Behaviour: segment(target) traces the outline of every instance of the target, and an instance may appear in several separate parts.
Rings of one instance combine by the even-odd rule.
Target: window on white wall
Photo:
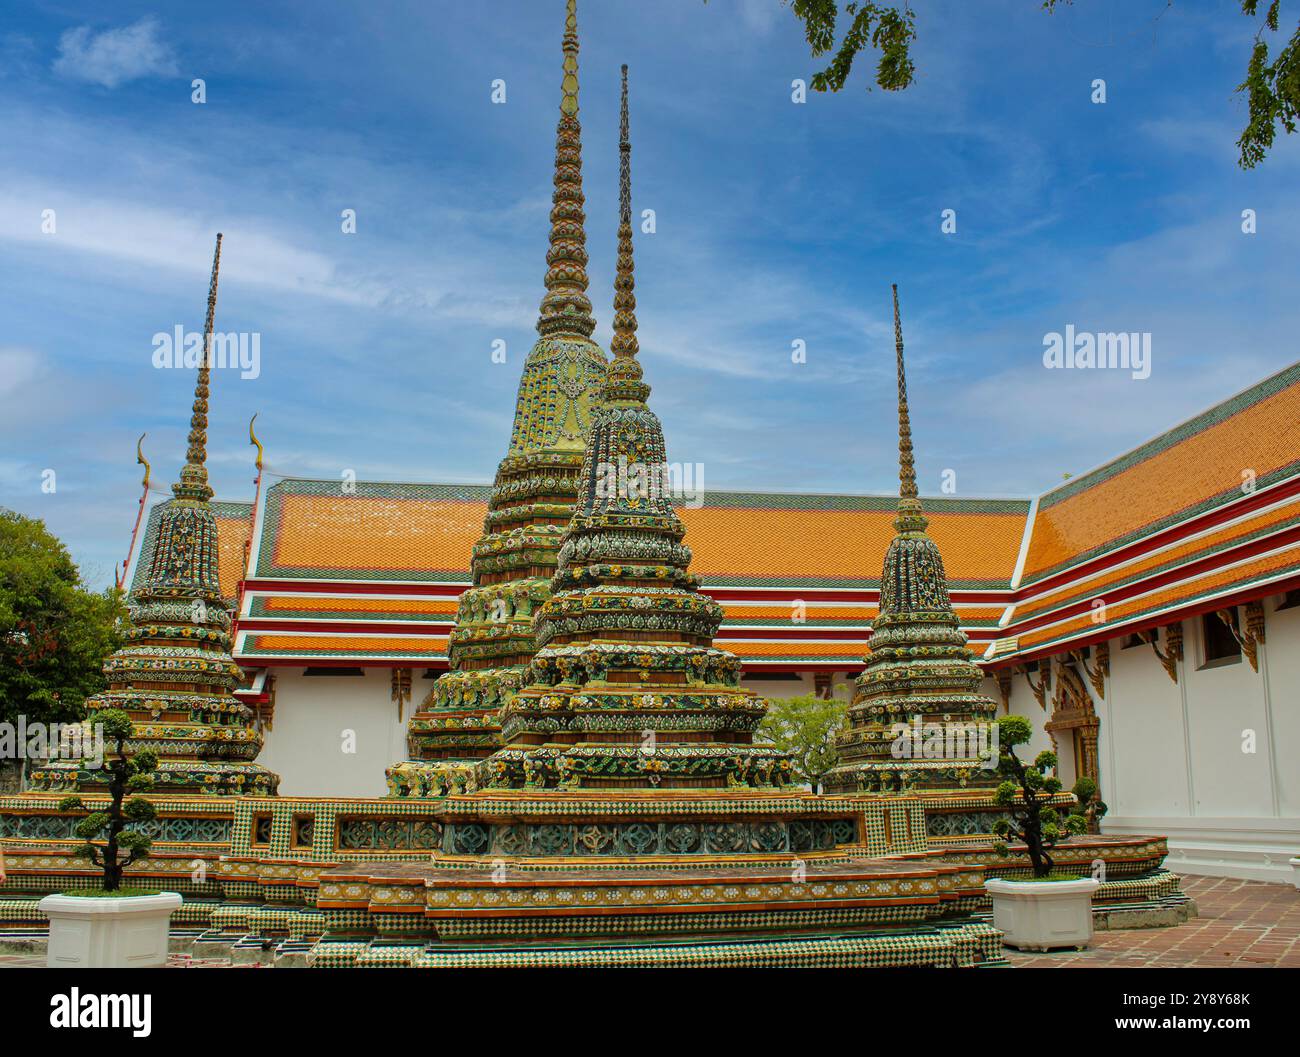
[[[1276,611],[1279,611],[1296,608],[1300,608],[1300,588],[1287,592],[1276,607]]]
[[[1234,632],[1237,626],[1237,609],[1228,610],[1231,626],[1222,619],[1217,612],[1205,613],[1201,617],[1202,669],[1217,667],[1240,662],[1242,654],[1240,645]]]

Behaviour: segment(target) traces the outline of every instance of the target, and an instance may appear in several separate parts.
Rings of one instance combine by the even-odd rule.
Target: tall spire
[[[895,536],[890,543],[882,566],[879,611],[874,620],[865,669],[856,680],[846,728],[835,737],[840,760],[822,781],[828,792],[974,788],[991,784],[997,777],[977,754],[974,739],[963,739],[962,747],[936,757],[909,742],[905,753],[896,728],[901,722],[911,730],[930,723],[988,723],[997,710],[993,702],[979,692],[983,676],[966,644],[967,640],[953,608],[941,553],[935,541],[927,535],[915,474],[897,286],[893,286],[897,378],[900,491]]]
[[[601,393],[603,400],[629,399],[644,402],[651,390],[642,380],[642,367],[636,358],[639,348],[637,329],[631,208],[630,141],[629,125],[627,65],[621,67],[622,76],[619,154],[620,199],[614,305],[613,336],[609,347],[615,356],[607,369],[607,379]]]
[[[893,304],[898,395],[899,471],[900,486],[898,511],[899,515],[894,524],[897,532],[923,532],[929,523],[923,516],[917,487],[907,394],[903,342],[897,284],[891,284]]]
[[[708,789],[781,786],[790,781],[791,761],[773,747],[753,742],[766,706],[740,685],[740,659],[712,644],[724,614],[720,605],[699,590],[699,580],[689,572],[691,550],[682,543],[686,528],[673,507],[662,423],[645,403],[649,392],[636,356],[626,69],[624,65],[620,145],[620,209],[614,357],[588,432],[577,505],[564,536],[550,595],[537,612],[534,629],[538,647],[523,687],[500,710],[501,749],[475,766],[479,788]],[[637,741],[650,731],[653,747]]]
[[[636,334],[637,324],[635,313],[633,245],[631,219],[630,156],[631,149],[629,129],[627,64],[621,67],[622,76],[619,149],[620,153],[620,201],[614,307],[613,335],[610,350],[616,358],[634,357],[639,350]]]
[[[579,106],[578,55],[576,0],[567,0],[563,53],[562,94],[557,132],[551,235],[547,255],[546,294],[542,299],[537,327],[540,335],[570,335],[589,337],[595,328],[590,302],[585,293],[587,286],[585,238],[581,159],[581,128],[578,117]]]
[[[173,486],[173,493],[177,499],[205,502],[212,498],[213,492],[208,483],[205,463],[209,388],[215,308],[216,304],[222,235],[217,233],[203,336],[203,356],[199,366],[185,464],[181,471],[179,482]]]

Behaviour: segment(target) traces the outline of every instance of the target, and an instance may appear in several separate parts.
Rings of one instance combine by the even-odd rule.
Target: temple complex
[[[897,726],[983,728],[1007,712],[1032,718],[1036,749],[1056,746],[1063,785],[1089,775],[1112,807],[1101,831],[1060,846],[1058,866],[1105,873],[1092,905],[1098,927],[1173,924],[1194,912],[1164,858],[1204,871],[1274,878],[1300,839],[1300,786],[1284,761],[1300,752],[1300,649],[1300,599],[1300,364],[1105,465],[1030,499],[924,498],[917,488],[897,288],[894,293],[900,483],[898,496],[710,493],[700,508],[675,504],[664,484],[668,450],[637,343],[627,68],[623,67],[612,359],[596,343],[587,283],[575,0],[566,0],[550,241],[537,340],[523,367],[509,446],[491,486],[362,482],[341,495],[337,482],[284,477],[246,503],[213,501],[204,470],[209,369],[200,366],[187,457],[173,498],[152,508],[134,563],[129,643],[105,663],[109,687],[89,708],[125,708],[162,761],[153,854],[131,872],[185,896],[172,924],[200,949],[244,960],[323,966],[973,966],[1002,964],[1000,935],[989,923],[985,878],[1025,875],[1025,860],[994,849],[990,772],[977,751],[898,754]],[[66,789],[102,795],[76,766],[36,767],[26,792],[0,796],[0,827],[10,878],[0,889],[0,930],[36,930],[39,894],[92,884],[94,873],[58,801]],[[796,785],[787,756],[756,736],[769,699],[808,693],[852,698],[824,792]],[[1261,733],[1260,752],[1238,760],[1209,740],[1247,725]],[[892,438],[895,423],[845,424]],[[220,236],[205,331],[212,335]]]

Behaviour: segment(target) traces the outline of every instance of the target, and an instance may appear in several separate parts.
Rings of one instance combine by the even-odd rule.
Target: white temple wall
[[[391,700],[391,670],[386,668],[362,668],[363,675],[305,676],[302,669],[277,668],[273,728],[265,733],[265,744],[258,761],[281,776],[280,795],[291,796],[376,797],[386,796],[385,768],[406,757],[406,722],[428,690],[418,668],[412,676],[412,704],[406,704],[399,722],[397,703]]]
[[[1289,818],[1300,817],[1300,607],[1279,611],[1275,609],[1278,599],[1272,599],[1265,605],[1268,641],[1261,649],[1261,671],[1271,702],[1270,719],[1273,731],[1275,775],[1279,815]],[[1296,839],[1294,854],[1300,855],[1300,839]]]
[[[750,669],[742,678],[741,683],[742,687],[752,690],[761,697],[768,699],[786,699],[815,693],[815,677],[813,671],[793,673],[794,678],[786,679],[754,679],[750,677],[754,672]],[[858,673],[834,672],[832,676],[831,690],[833,695],[851,699],[854,688],[853,683]]]
[[[1039,706],[1024,676],[1018,673],[1012,678],[1012,690],[1008,709],[1004,710],[1001,704],[1001,696],[995,679],[988,677],[984,679],[979,691],[998,705],[997,715],[1018,715],[1028,718],[1033,728],[1033,735],[1027,748],[1018,748],[1017,753],[1024,759],[1031,760],[1042,751],[1052,749],[1051,739],[1043,727],[1049,716]]]
[[[1178,666],[1179,682],[1170,680],[1149,645],[1120,650],[1120,641],[1111,641],[1111,673],[1105,702],[1097,702],[1101,725],[1099,752],[1102,794],[1111,808],[1102,831],[1117,834],[1163,834],[1169,838],[1169,868],[1190,873],[1292,882],[1289,857],[1300,854],[1300,610],[1277,610],[1280,596],[1264,600],[1267,642],[1260,646],[1260,672],[1254,671],[1244,657],[1234,663],[1206,667],[1200,618],[1183,621],[1184,657]]]
[[[1190,814],[1189,776],[1185,734],[1184,681],[1176,685],[1168,676],[1149,644],[1122,649],[1122,639],[1109,642],[1111,671],[1104,700],[1094,700],[1100,721],[1098,756],[1101,795],[1113,816],[1158,817]]]

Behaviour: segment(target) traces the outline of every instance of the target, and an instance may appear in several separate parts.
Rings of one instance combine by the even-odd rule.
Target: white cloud
[[[159,26],[156,18],[146,17],[133,24],[96,33],[87,25],[66,31],[60,38],[58,58],[54,61],[53,70],[58,75],[114,88],[123,83],[145,77],[174,75],[177,71],[176,60],[170,47],[158,37]]]
[[[772,0],[738,0],[742,18],[746,26],[752,30],[765,35],[772,29],[781,13],[781,7]]]

